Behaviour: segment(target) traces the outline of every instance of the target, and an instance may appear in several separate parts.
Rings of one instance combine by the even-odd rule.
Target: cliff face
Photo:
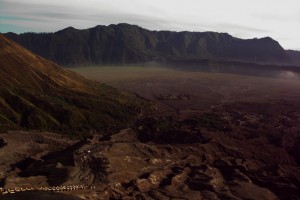
[[[97,65],[106,64],[127,64],[140,63],[154,61],[163,62],[167,60],[182,60],[211,59],[250,62],[269,64],[291,64],[293,61],[287,53],[278,42],[268,37],[259,39],[254,39],[244,40],[233,37],[226,33],[204,32],[182,32],[160,31],[150,31],[134,25],[122,24],[117,25],[101,26],[83,30],[78,30],[71,27],[65,29],[54,33],[26,33],[18,35],[13,33],[7,33],[6,36],[34,52],[53,61],[66,66],[89,65],[93,64]]]

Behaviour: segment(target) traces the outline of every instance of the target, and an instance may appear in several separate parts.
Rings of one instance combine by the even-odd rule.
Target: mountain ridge
[[[193,32],[183,31],[179,32],[169,31],[152,31],[133,25],[123,23],[121,24],[105,26],[99,25],[92,28],[81,30],[69,27],[53,33],[28,33],[20,34],[8,33],[4,35],[17,42],[34,52],[55,62],[65,66],[104,65],[116,65],[136,64],[148,62],[157,62],[164,63],[170,60],[178,60],[204,59],[234,61],[258,63],[261,64],[298,64],[298,58],[293,57],[287,51],[282,48],[278,42],[269,37],[249,39],[240,39],[232,36],[227,33],[207,32]]]

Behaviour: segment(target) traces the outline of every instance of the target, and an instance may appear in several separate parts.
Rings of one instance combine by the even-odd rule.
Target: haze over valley
[[[0,0],[0,115],[0,200],[42,199],[50,200],[55,199],[78,200],[127,199],[162,200],[167,199],[216,200],[231,199],[300,200],[300,54],[294,28],[298,18],[297,2],[293,0],[282,2],[253,1],[251,4],[230,0],[225,4],[220,2],[212,10],[209,2],[188,0],[184,3],[180,1],[165,2],[123,1],[121,8],[118,0],[109,2],[89,0],[85,2],[75,1],[38,1]]]

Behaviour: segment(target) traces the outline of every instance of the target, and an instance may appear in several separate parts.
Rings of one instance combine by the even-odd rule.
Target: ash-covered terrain
[[[95,135],[89,139],[80,141],[68,139],[56,134],[32,132],[11,132],[0,135],[6,144],[0,149],[1,159],[1,183],[5,188],[32,187],[39,186],[80,185],[92,186],[96,188],[76,191],[67,191],[58,193],[74,196],[83,199],[299,199],[299,181],[300,175],[297,139],[299,139],[299,127],[288,128],[283,120],[272,124],[272,119],[265,125],[278,125],[279,130],[287,128],[287,132],[275,133],[262,131],[263,127],[254,127],[255,123],[260,120],[258,115],[253,114],[249,116],[246,109],[248,105],[243,105],[245,110],[239,113],[244,118],[244,122],[237,130],[237,125],[231,123],[235,120],[236,114],[229,113],[225,116],[206,114],[195,120],[173,121],[169,118],[153,118],[138,122],[135,130],[125,129],[109,138]],[[289,117],[290,123],[296,123],[299,119]],[[252,125],[245,123],[247,117],[251,119]],[[172,123],[170,129],[163,123]],[[5,195],[0,199],[4,199],[10,195]]]
[[[50,199],[58,198],[83,199],[269,199],[299,199],[300,193],[300,151],[299,147],[300,131],[300,97],[298,80],[293,80],[195,72],[170,71],[166,69],[150,69],[141,77],[139,69],[108,70],[104,68],[96,71],[89,69],[90,75],[83,72],[80,73],[91,79],[97,77],[119,89],[132,91],[152,102],[152,111],[142,114],[130,127],[110,135],[106,135],[99,132],[91,134],[87,139],[72,139],[54,133],[13,131],[0,134],[2,139],[0,151],[1,158],[1,187],[7,188],[85,185],[84,190],[42,191],[30,191],[0,196],[0,199],[32,197],[38,199],[44,191]],[[123,76],[117,74],[122,72]]]

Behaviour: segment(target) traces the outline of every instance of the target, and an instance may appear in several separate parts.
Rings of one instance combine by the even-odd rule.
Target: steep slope
[[[1,58],[0,63],[1,66],[0,71],[1,82],[0,83],[1,86],[8,86],[12,87],[14,86],[33,89],[39,90],[48,89],[57,89],[65,87],[70,88],[77,91],[87,91],[91,89],[90,87],[91,83],[82,77],[72,72],[62,68],[54,63],[33,54],[26,49],[12,42],[0,34],[0,54]]]
[[[141,102],[133,96],[122,94],[108,86],[90,81],[47,60],[34,54],[15,43],[0,35],[0,129],[12,129],[20,127],[31,129],[37,129],[61,131],[81,131],[98,130],[103,133],[125,127],[130,120],[139,111]]]
[[[211,59],[250,62],[269,64],[291,64],[292,61],[285,51],[278,42],[268,37],[259,39],[254,39],[244,40],[233,37],[226,33],[206,32],[182,32],[160,31],[150,31],[134,25],[124,24],[118,24],[118,25],[100,26],[84,30],[80,30],[70,27],[54,33],[26,33],[18,35],[13,33],[7,33],[6,36],[17,42],[36,53],[60,64],[67,66],[97,64],[122,64],[137,63],[153,61],[164,62],[170,60]]]

